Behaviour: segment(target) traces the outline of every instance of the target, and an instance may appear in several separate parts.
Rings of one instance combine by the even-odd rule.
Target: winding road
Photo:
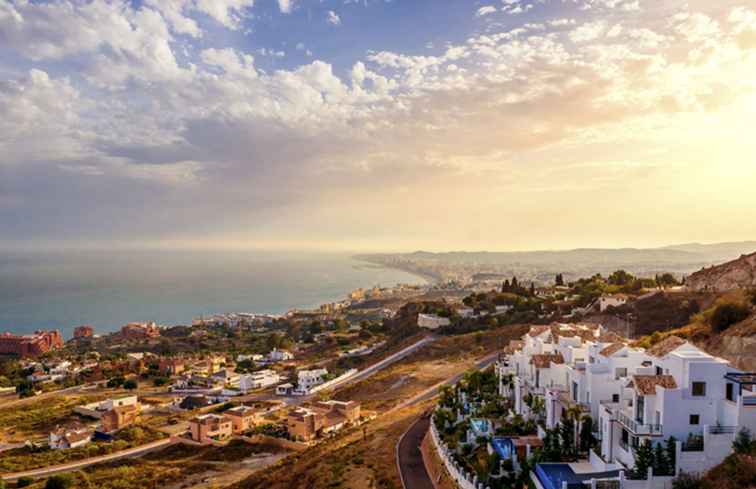
[[[411,425],[409,429],[403,434],[398,443],[396,452],[397,464],[404,489],[435,489],[431,478],[426,469],[420,448],[421,443],[427,432],[430,422],[430,418],[423,415]],[[432,398],[436,396],[442,386],[455,384],[463,377],[464,373],[460,373],[430,388],[402,404],[395,409],[401,409]],[[476,362],[475,368],[480,370],[488,367],[496,361],[499,353],[494,353]]]

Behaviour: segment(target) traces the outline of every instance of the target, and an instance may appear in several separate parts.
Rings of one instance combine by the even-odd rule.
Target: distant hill
[[[691,275],[687,281],[687,285],[690,289],[700,291],[700,290],[723,291],[739,288],[745,288],[756,287],[756,252],[749,255],[743,255],[736,259],[718,266],[703,269]]]
[[[656,273],[669,272],[680,275],[686,275],[702,268],[734,259],[742,255],[756,251],[756,240],[747,242],[706,244],[692,243],[674,245],[658,248],[628,248],[612,249],[590,248],[568,250],[511,252],[476,252],[458,251],[439,253],[420,251],[409,253],[362,255],[358,258],[439,278],[471,277],[475,274],[515,274],[519,277],[542,282],[553,280],[553,274],[563,273],[569,280],[598,273],[607,274],[619,269],[624,269],[638,275],[651,276]]]

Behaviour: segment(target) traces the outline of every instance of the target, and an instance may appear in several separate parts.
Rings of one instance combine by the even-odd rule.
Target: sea
[[[99,334],[115,331],[130,321],[154,321],[162,325],[191,324],[192,318],[220,313],[243,312],[282,314],[293,308],[312,308],[324,303],[345,299],[350,291],[362,287],[426,283],[423,278],[401,271],[359,261],[347,253],[165,251],[73,251],[0,253],[0,332],[29,333],[39,329],[59,329],[65,338],[70,338],[74,327],[84,324],[92,325]]]

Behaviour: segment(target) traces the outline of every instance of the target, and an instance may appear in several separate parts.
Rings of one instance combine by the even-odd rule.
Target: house
[[[233,425],[232,420],[228,417],[215,414],[205,414],[191,419],[189,422],[189,429],[192,440],[202,443],[211,443],[215,441],[224,441],[231,437],[233,430]]]
[[[313,388],[325,382],[325,376],[328,375],[328,370],[322,367],[321,369],[303,370],[298,371],[297,376],[297,391],[306,395]]]
[[[100,419],[100,431],[107,434],[113,433],[136,423],[139,418],[141,410],[140,403],[135,404],[121,405],[103,413]]]
[[[183,359],[175,357],[168,358],[160,358],[158,365],[158,368],[161,374],[168,376],[179,375],[184,372],[185,368],[185,363]]]
[[[281,362],[291,360],[295,357],[289,352],[284,350],[279,350],[275,348],[268,354],[268,360],[271,362]]]
[[[49,439],[48,444],[51,449],[64,449],[77,448],[85,445],[91,441],[93,435],[93,431],[87,427],[79,425],[73,425],[68,427],[59,427],[54,431],[49,434]]]
[[[469,318],[474,316],[474,309],[469,307],[461,307],[463,308],[458,308],[456,312],[460,317],[465,318]]]
[[[128,406],[139,406],[139,404],[137,396],[125,396],[117,398],[111,399],[106,399],[102,401],[74,407],[73,411],[76,413],[86,417],[97,419],[101,419],[104,414],[116,408]]]
[[[438,316],[434,314],[418,314],[417,325],[422,328],[429,329],[433,330],[441,327],[450,325],[451,323],[450,319]]]
[[[239,434],[255,426],[255,425],[258,420],[258,412],[253,408],[246,406],[237,406],[224,412],[225,416],[231,420],[232,424],[232,430],[234,434]]]
[[[505,350],[505,358],[495,366],[500,380],[500,394],[514,398],[514,412],[527,418],[542,419],[547,429],[558,427],[566,411],[577,408],[595,421],[595,436],[600,442],[591,459],[605,461],[595,472],[600,472],[610,466],[628,469],[635,466],[635,448],[647,442],[653,444],[664,443],[673,436],[676,441],[676,473],[705,471],[721,462],[731,452],[732,440],[741,428],[756,430],[756,392],[752,391],[756,376],[741,372],[722,359],[710,355],[681,338],[670,336],[648,349],[634,347],[626,340],[606,331],[598,325],[557,325],[532,327],[520,342]],[[701,441],[692,445],[684,442],[690,439]]]
[[[294,384],[288,383],[283,383],[285,384],[281,384],[276,387],[276,395],[283,396],[288,396],[292,395],[295,388]]]
[[[604,312],[610,307],[619,307],[626,304],[628,301],[628,296],[624,294],[613,294],[609,295],[607,294],[599,298],[598,303],[600,312]]]
[[[357,423],[361,416],[360,404],[354,401],[345,402],[339,401],[322,401],[308,408],[299,408],[289,413],[287,420],[287,429],[292,438],[303,441],[311,441],[326,434],[338,431],[347,425]]]
[[[179,408],[185,410],[191,410],[203,408],[213,404],[212,400],[203,395],[189,395],[184,398],[179,404]]]
[[[237,363],[247,361],[258,362],[263,360],[265,356],[258,354],[239,354],[236,359]]]
[[[239,383],[240,379],[240,375],[231,370],[224,368],[212,374],[211,378],[216,382],[227,386]]]
[[[269,387],[278,384],[280,381],[280,377],[277,372],[270,370],[263,370],[248,374],[244,374],[239,377],[239,387],[241,391],[246,393],[248,391]]]

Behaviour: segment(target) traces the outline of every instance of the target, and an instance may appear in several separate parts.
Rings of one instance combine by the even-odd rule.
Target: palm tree
[[[579,404],[574,404],[568,408],[565,413],[566,416],[574,421],[575,429],[574,437],[575,443],[575,453],[578,453],[579,449],[578,448],[578,433],[579,427],[583,418],[584,414]]]

